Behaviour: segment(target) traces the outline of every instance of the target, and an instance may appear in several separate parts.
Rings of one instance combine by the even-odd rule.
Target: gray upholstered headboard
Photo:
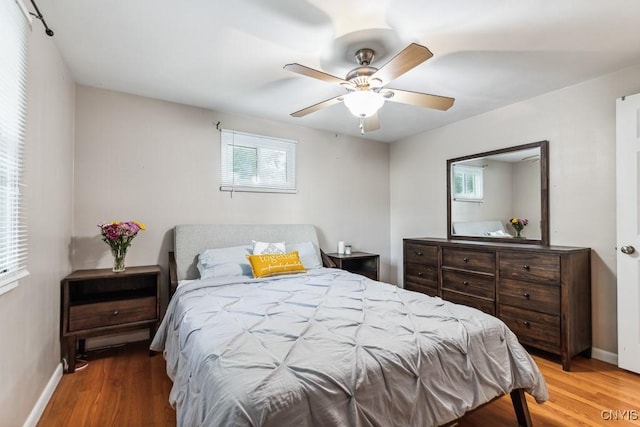
[[[196,279],[200,276],[196,266],[198,256],[203,250],[250,244],[252,240],[269,241],[269,242],[284,241],[289,244],[310,241],[314,243],[320,259],[319,244],[315,226],[306,224],[269,224],[265,225],[253,224],[243,224],[239,225],[227,224],[191,224],[189,225],[176,225],[174,232],[174,249],[176,264],[177,280]]]

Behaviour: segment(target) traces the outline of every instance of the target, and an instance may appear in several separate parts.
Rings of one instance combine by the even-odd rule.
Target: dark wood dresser
[[[404,288],[474,307],[499,318],[516,334],[522,343],[560,356],[564,370],[569,371],[571,358],[580,353],[590,358],[592,341],[591,330],[591,297],[590,248],[523,245],[505,243],[494,243],[426,238],[404,239]]]

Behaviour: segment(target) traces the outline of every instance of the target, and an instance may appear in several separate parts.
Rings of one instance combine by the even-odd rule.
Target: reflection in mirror
[[[537,143],[529,144],[448,160],[447,167],[449,179],[448,186],[448,210],[449,238],[461,238],[474,240],[507,241],[519,243],[548,244],[547,163],[547,140]],[[511,223],[512,218],[526,219],[527,225],[522,228],[521,237],[517,236],[517,230]]]

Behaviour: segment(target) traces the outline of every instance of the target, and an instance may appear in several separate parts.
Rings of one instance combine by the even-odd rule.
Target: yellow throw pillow
[[[307,272],[300,260],[298,251],[291,251],[293,252],[282,254],[272,254],[250,255],[246,256],[251,266],[254,278],[265,277],[274,275]]]

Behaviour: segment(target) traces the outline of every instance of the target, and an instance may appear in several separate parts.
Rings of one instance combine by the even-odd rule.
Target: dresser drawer
[[[415,283],[421,284],[427,286],[437,287],[438,271],[437,266],[425,265],[413,263],[407,263],[405,268],[406,268],[405,274],[406,280]]]
[[[555,353],[559,353],[560,339],[560,322],[558,316],[507,306],[500,304],[499,311],[499,316],[512,331],[517,335],[520,342]]]
[[[405,282],[404,288],[408,290],[422,293],[431,296],[438,296],[437,286],[435,283],[432,285],[426,285],[418,283],[410,282]]]
[[[417,263],[425,265],[429,265],[438,266],[438,247],[430,245],[424,245],[416,243],[406,243],[405,248],[405,254],[404,254],[406,262]]]
[[[455,271],[445,270],[442,274],[442,288],[472,295],[491,299],[495,299],[495,278],[492,276],[485,276]]]
[[[495,315],[495,305],[494,300],[489,300],[481,298],[477,298],[470,295],[442,289],[442,298],[451,302],[468,306],[475,308],[491,315]]]
[[[560,281],[560,256],[551,254],[519,253],[510,253],[500,252],[499,259],[499,271],[500,277],[511,279],[523,280],[548,284],[553,285],[559,285]]]
[[[470,250],[466,250],[454,248],[442,248],[443,260],[443,267],[457,268],[467,270],[494,274],[495,270],[495,253],[491,251],[485,251],[485,252]]]
[[[556,315],[560,314],[560,287],[554,286],[516,281],[501,278],[499,282],[499,303],[530,310]]]
[[[156,297],[146,297],[124,300],[103,302],[88,304],[77,305],[69,307],[69,331],[75,331],[99,327],[109,326],[141,321],[151,321],[156,320]]]

